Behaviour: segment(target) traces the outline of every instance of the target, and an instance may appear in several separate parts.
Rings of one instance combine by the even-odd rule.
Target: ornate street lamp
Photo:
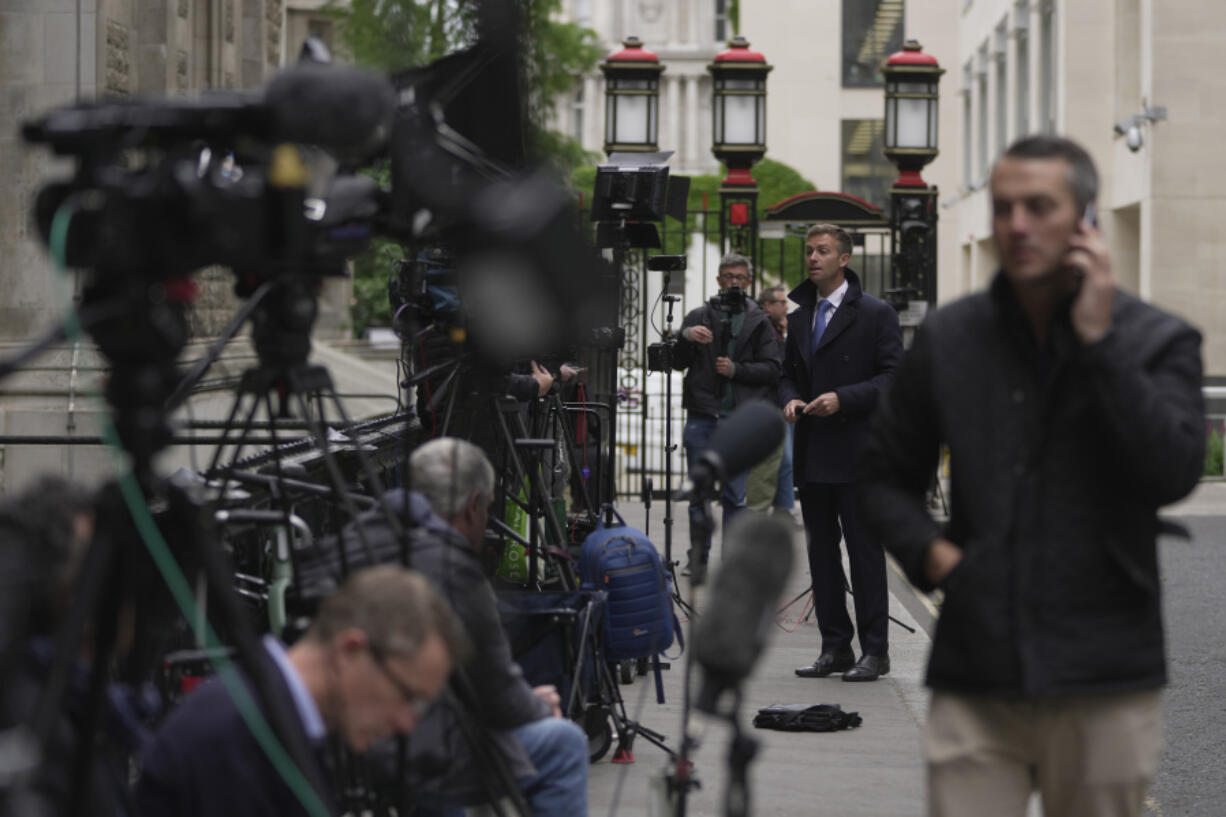
[[[643,48],[642,42],[636,36],[629,36],[623,43],[623,49],[609,55],[600,67],[605,77],[605,130],[604,149],[607,155],[616,152],[653,152],[658,150],[658,104],[660,75],[665,69],[659,62],[657,55]]]
[[[712,76],[713,154],[728,167],[728,173],[721,186],[721,244],[724,250],[734,250],[750,257],[757,274],[757,225],[756,206],[758,187],[750,172],[750,167],[764,156],[766,149],[766,76],[773,68],[761,53],[751,50],[744,36],[737,36],[707,67]]]
[[[935,58],[922,52],[921,44],[909,39],[900,51],[887,58],[882,67],[885,83],[885,117],[884,154],[899,168],[900,174],[890,191],[890,215],[893,250],[891,285],[885,294],[899,311],[907,338],[936,299],[936,256],[937,188],[922,180],[920,170],[938,155],[939,81],[944,71]]]

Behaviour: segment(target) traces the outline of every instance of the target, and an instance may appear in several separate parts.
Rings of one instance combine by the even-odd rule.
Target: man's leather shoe
[[[890,664],[888,655],[877,656],[865,654],[849,669],[842,676],[844,681],[857,682],[875,681],[882,675],[888,674],[890,670]]]
[[[833,673],[846,671],[851,669],[855,662],[854,653],[849,648],[844,650],[821,653],[812,665],[795,669],[795,675],[804,678],[812,678],[825,677]]]

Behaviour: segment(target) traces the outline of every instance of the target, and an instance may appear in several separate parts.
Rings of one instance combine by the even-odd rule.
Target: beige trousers
[[[1161,694],[1157,690],[1134,693],[1109,694],[1030,701],[1007,701],[934,691],[924,737],[928,768],[929,817],[1023,817],[1032,789],[1040,793],[1045,817],[1140,817],[1146,791],[1160,759],[1162,738]]]
[[[769,512],[772,508],[778,485],[779,472],[783,454],[783,444],[780,444],[769,456],[751,469],[748,476],[746,486],[746,506],[750,511]]]

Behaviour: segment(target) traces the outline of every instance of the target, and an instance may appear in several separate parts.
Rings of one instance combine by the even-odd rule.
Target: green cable
[[[106,444],[115,455],[119,474],[119,485],[130,515],[145,546],[186,620],[191,620],[196,603],[186,579],[155,523],[142,492],[133,475],[115,428],[108,416],[103,432]],[[307,812],[315,817],[330,817],[326,806],[278,740],[246,687],[241,681],[228,658],[218,650],[213,662],[218,676],[248,729],[277,772]],[[48,244],[57,270],[65,274],[67,233],[73,214],[72,198],[59,207],[53,219]],[[64,323],[67,338],[74,343],[80,340],[81,328],[70,299]],[[220,641],[206,620],[204,645],[209,651],[220,646]]]

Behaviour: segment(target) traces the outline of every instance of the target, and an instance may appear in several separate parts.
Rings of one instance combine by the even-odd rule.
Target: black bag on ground
[[[839,705],[828,705],[824,704],[812,705],[796,704],[794,705],[774,705],[760,709],[752,722],[756,728],[795,732],[803,731],[822,732],[838,731],[858,727],[863,721],[857,712],[844,712]]]

